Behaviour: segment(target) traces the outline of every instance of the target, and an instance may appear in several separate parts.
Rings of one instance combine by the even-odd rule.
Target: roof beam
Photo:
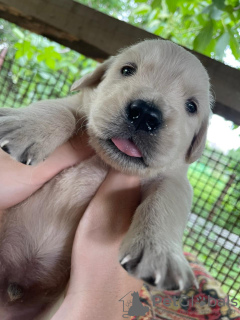
[[[91,58],[101,61],[112,55],[116,54],[119,49],[130,45],[144,39],[157,38],[158,37],[146,31],[126,23],[113,18],[102,13],[71,0],[0,0],[0,17],[36,33],[40,34],[79,52]],[[193,52],[202,62],[207,69],[210,76],[213,90],[216,97],[216,103],[213,112],[214,112],[240,125],[240,92],[239,88],[240,80],[240,71],[225,65],[219,62],[195,52]]]

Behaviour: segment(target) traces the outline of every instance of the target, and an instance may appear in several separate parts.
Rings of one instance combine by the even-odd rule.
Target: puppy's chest
[[[71,206],[80,206],[85,203],[90,201],[96,192],[102,182],[105,178],[108,171],[108,167],[96,156],[95,156],[85,161],[84,161],[78,165],[71,168],[67,169],[56,177],[54,183],[54,188],[56,192],[58,202],[67,202]]]
[[[58,202],[65,201],[67,200],[71,206],[74,205],[80,205],[90,201],[105,178],[109,169],[109,168],[97,155],[89,159],[76,166],[66,170],[55,178],[55,185]],[[149,188],[149,180],[141,179],[141,191],[143,199],[148,194]]]

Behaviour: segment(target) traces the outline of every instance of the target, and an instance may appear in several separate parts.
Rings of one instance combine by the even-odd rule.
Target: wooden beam
[[[113,18],[95,10],[71,0],[0,0],[0,16],[5,19],[34,32],[43,35],[60,43],[64,44],[68,43],[69,47],[91,58],[98,59],[105,59],[110,55],[114,55],[117,51],[123,47],[131,45],[140,40],[147,38],[156,38],[156,36],[145,31]]]
[[[227,120],[230,120],[234,122],[235,124],[240,125],[240,114],[239,110],[235,110],[224,105],[217,101],[216,102],[213,109],[213,113],[217,114],[223,117]]]
[[[0,0],[0,17],[29,30],[47,37],[81,53],[89,57],[100,61],[106,59],[108,56],[116,54],[119,49],[130,45],[144,39],[157,38],[158,37],[146,31],[108,16],[102,13],[71,0]],[[240,92],[239,88],[240,80],[240,71],[225,65],[219,62],[195,52],[193,52],[202,62],[207,69],[211,79],[212,87],[217,101],[213,111],[240,125]]]

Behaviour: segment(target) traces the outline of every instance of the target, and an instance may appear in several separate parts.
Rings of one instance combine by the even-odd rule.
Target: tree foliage
[[[227,51],[225,50],[230,50],[235,59],[240,61],[240,6],[238,0],[129,0],[107,0],[77,0],[80,2],[112,16],[147,30],[166,39],[168,39],[216,59],[223,61]],[[77,53],[47,39],[22,29],[5,21],[0,20],[0,38],[2,45],[7,43],[11,45],[11,51],[15,56],[23,65],[27,63],[32,66],[38,65],[47,70],[62,70],[66,69],[76,75],[83,68],[87,73],[95,64]]]
[[[70,78],[75,78],[83,75],[93,70],[96,65],[96,62],[80,54],[46,38],[23,29],[15,25],[1,19],[0,20],[0,49],[4,47],[8,47],[8,57],[17,59],[19,64],[23,67],[19,72],[18,76],[25,72],[24,68],[33,69],[37,71],[39,76],[46,79],[48,73],[52,73],[52,71],[60,71],[68,73]]]
[[[96,9],[143,28],[159,36],[190,48],[216,59],[223,61],[227,49],[230,49],[235,59],[240,61],[240,5],[239,0],[149,0],[121,1],[102,1],[94,1],[90,2],[91,6]],[[87,4],[90,3],[85,0],[78,1]],[[114,2],[116,5],[116,12],[114,9]]]

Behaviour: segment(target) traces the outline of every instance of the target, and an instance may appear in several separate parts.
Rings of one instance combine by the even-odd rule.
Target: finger
[[[95,153],[89,145],[87,140],[88,138],[86,134],[81,134],[74,137],[64,144],[60,146],[44,161],[35,166],[28,166],[19,162],[14,159],[7,153],[0,149],[0,163],[1,161],[0,177],[4,179],[0,181],[4,181],[8,180],[25,184],[41,184],[47,181],[61,171],[66,168],[74,165],[84,160]]]
[[[0,150],[0,160],[1,164],[0,173],[0,209],[5,209],[18,203],[24,200],[36,191],[46,182],[64,169],[82,161],[89,157],[94,153],[88,144],[88,138],[86,134],[82,135],[78,135],[68,142],[58,148],[43,162],[35,166],[27,166],[18,162],[2,150]]]
[[[88,143],[88,137],[86,133],[82,133],[84,134],[79,134],[70,139],[68,142],[59,147],[43,162],[34,167],[33,168],[31,178],[31,183],[38,184],[38,183],[42,184],[49,180],[64,169],[80,163],[94,154],[93,150]]]
[[[4,209],[10,206],[12,206],[23,200],[26,195],[26,198],[30,192],[31,195],[31,188],[26,183],[25,179],[29,174],[31,169],[27,166],[20,163],[11,158],[8,154],[0,150],[0,161],[1,165],[0,170],[0,209]]]

